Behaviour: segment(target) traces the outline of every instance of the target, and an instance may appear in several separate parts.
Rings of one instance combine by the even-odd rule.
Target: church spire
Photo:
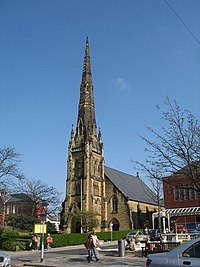
[[[93,84],[92,83],[92,76],[91,72],[90,59],[90,54],[89,45],[88,36],[86,39],[86,46],[85,50],[84,63],[83,67],[82,80],[82,84],[89,83]]]
[[[87,135],[92,136],[96,135],[96,125],[95,112],[94,99],[93,90],[92,77],[90,59],[90,54],[88,37],[87,36],[86,43],[83,70],[82,75],[82,79],[80,87],[80,97],[78,115],[76,134],[81,133],[82,133],[86,136]]]

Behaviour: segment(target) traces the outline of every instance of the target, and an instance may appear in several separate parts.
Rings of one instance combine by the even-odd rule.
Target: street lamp
[[[44,254],[44,226],[46,219],[47,214],[45,210],[45,208],[47,205],[47,204],[46,200],[42,200],[42,212],[40,217],[42,225],[42,233],[41,248],[41,262],[43,262]]]

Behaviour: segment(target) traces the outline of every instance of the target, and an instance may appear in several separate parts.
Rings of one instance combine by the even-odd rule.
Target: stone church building
[[[97,124],[95,116],[94,89],[92,79],[88,38],[87,37],[85,51],[81,85],[80,86],[80,98],[78,110],[78,115],[76,129],[72,126],[68,149],[67,173],[66,188],[66,198],[63,203],[62,222],[62,227],[65,232],[81,232],[80,223],[78,224],[73,220],[73,216],[68,215],[78,208],[81,211],[89,211],[97,213],[97,218],[100,223],[98,231],[109,231],[112,226],[112,230],[118,230],[138,228],[143,228],[147,224],[152,228],[152,213],[157,210],[157,205],[155,196],[146,184],[137,176],[133,176],[111,168],[104,165],[104,149],[100,127],[97,131]]]

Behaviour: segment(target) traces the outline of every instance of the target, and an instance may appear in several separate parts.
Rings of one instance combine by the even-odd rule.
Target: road
[[[54,248],[48,251],[45,251],[44,255],[44,259],[42,263],[40,261],[41,258],[40,251],[29,251],[9,252],[12,259],[12,266],[31,266],[38,267],[36,266],[51,267],[72,266],[81,267],[90,265],[91,266],[106,266],[110,265],[112,267],[126,266],[145,267],[146,259],[141,257],[141,252],[127,252],[125,257],[119,257],[117,248],[118,246],[117,242],[110,243],[106,243],[102,245],[102,249],[99,255],[100,260],[97,262],[94,261],[89,264],[86,259],[87,254],[87,250],[82,246],[84,245],[78,246],[59,248]]]

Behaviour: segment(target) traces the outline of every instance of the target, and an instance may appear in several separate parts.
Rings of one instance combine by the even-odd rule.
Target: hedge
[[[0,234],[0,249],[12,251],[16,250],[26,250],[30,249],[29,246],[30,243],[32,238],[32,234],[23,233],[15,231],[8,231]],[[85,243],[89,234],[90,233],[75,233],[69,234],[62,233],[58,234],[51,234],[52,238],[53,238],[53,242],[50,247],[62,247],[66,246],[79,245]],[[112,240],[116,240],[120,240],[124,238],[128,232],[133,231],[131,230],[125,230],[121,231],[113,231],[112,234]],[[97,235],[99,239],[105,241],[103,242],[110,241],[111,239],[111,232],[97,232]],[[44,236],[44,240],[46,239],[47,235],[46,233]],[[37,236],[40,237],[40,242],[41,240],[41,234]]]

